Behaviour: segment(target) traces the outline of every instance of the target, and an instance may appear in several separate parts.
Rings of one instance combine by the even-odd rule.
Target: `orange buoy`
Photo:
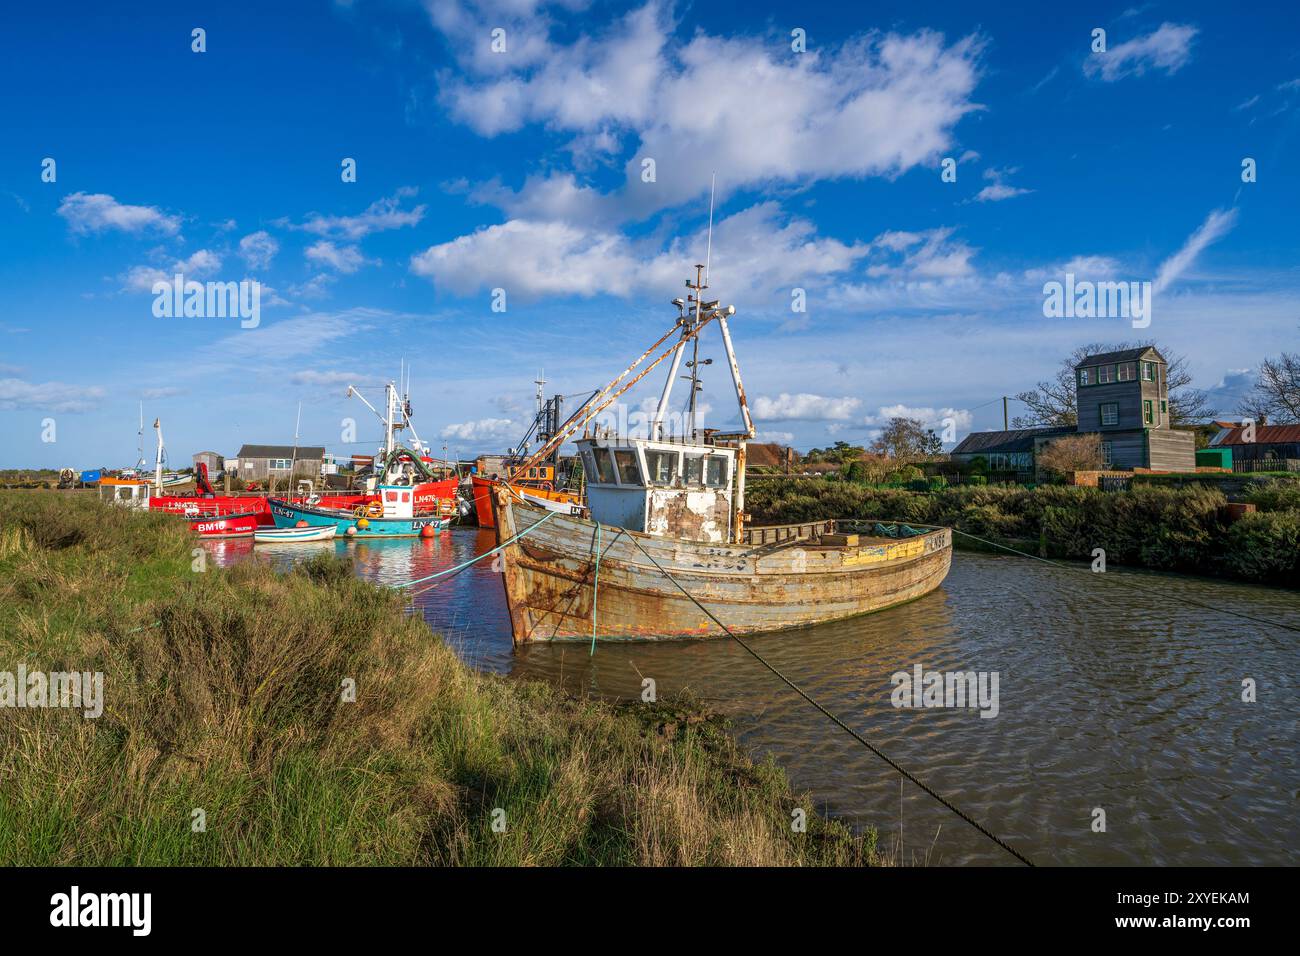
[[[436,532],[434,526],[428,523],[427,525],[423,526],[420,532],[420,536],[423,538],[429,538],[434,536]]]
[[[305,520],[301,519],[296,523],[295,527],[300,528],[305,528],[309,527],[308,522]]]

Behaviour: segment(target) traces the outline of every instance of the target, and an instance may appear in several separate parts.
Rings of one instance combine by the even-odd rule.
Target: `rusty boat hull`
[[[938,527],[906,539],[864,537],[851,545],[824,543],[820,532],[834,532],[834,522],[803,526],[811,536],[792,531],[788,540],[771,529],[751,528],[752,540],[767,544],[718,544],[661,537],[601,525],[585,518],[547,512],[499,489],[492,494],[498,545],[535,525],[534,529],[502,550],[502,571],[515,643],[592,639],[595,609],[595,639],[606,641],[723,637],[725,632],[652,563],[642,549],[735,634],[752,634],[804,627],[874,612],[915,600],[939,588],[951,565],[951,530]],[[597,538],[600,555],[597,586]]]

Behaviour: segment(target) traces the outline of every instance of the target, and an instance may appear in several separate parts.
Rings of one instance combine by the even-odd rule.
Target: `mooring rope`
[[[450,568],[408,582],[389,584],[391,588],[404,588],[449,575],[464,569],[498,552],[523,537],[555,516],[559,512],[549,511],[545,516],[524,530],[517,533],[495,547],[484,553]]]
[[[870,742],[810,695],[734,633],[649,554],[634,534],[628,536],[652,564],[690,600],[727,634],[756,660],[786,684],[821,713],[908,780],[1019,861],[1028,866],[1035,866],[1028,858],[914,775]]]
[[[1300,632],[1300,627],[1279,621],[1258,617],[1241,612],[1201,602],[1181,595],[1179,600],[1187,604],[1224,615],[1232,616],[1294,632]],[[1092,574],[1090,569],[1057,561],[1027,552],[987,539],[952,528],[952,532],[982,543],[1005,550],[1017,555],[1030,558],[1057,568]],[[1125,580],[1123,576],[1102,576],[1107,580],[1146,593],[1151,590],[1138,584]]]

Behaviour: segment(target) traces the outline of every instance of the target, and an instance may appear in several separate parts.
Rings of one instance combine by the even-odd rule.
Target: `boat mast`
[[[153,427],[156,431],[157,435],[157,446],[155,466],[155,483],[157,494],[161,496],[162,492],[162,477],[164,450],[164,443],[160,423],[160,419],[156,418]]]

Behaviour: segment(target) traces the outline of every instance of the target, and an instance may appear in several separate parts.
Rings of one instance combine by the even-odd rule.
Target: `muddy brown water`
[[[1120,581],[1015,557],[958,552],[942,589],[912,604],[854,620],[749,639],[751,646],[859,733],[1039,864],[1164,865],[1295,864],[1300,844],[1296,674],[1300,671],[1300,634],[1202,609],[1188,601],[1300,626],[1300,596],[1294,592],[1212,580],[1110,569]],[[501,579],[487,559],[414,595],[413,604],[473,667],[559,684],[572,692],[638,699],[648,677],[660,695],[686,690],[732,718],[734,733],[756,755],[770,755],[819,806],[857,826],[876,826],[882,847],[898,852],[903,863],[1013,864],[1011,857],[896,773],[819,713],[730,640],[597,645],[567,644],[512,647]],[[399,584],[454,566],[493,547],[493,532],[463,527],[431,539],[257,546],[256,555],[284,566],[322,549],[352,554],[359,575],[382,584]],[[892,704],[892,674],[926,671],[998,674],[998,713],[990,719],[972,707],[898,708]],[[248,540],[209,544],[219,563],[247,559],[255,550]],[[1244,679],[1255,681],[1257,701],[1242,701]],[[1105,832],[1094,830],[1098,808],[1105,813]]]

